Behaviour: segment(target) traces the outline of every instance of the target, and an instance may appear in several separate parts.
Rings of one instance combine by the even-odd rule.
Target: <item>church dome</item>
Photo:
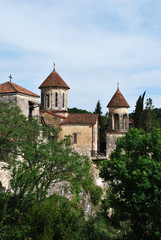
[[[65,82],[55,70],[54,69],[51,73],[44,81],[40,86],[39,88],[42,89],[40,88],[49,87],[56,87],[70,89],[68,85]]]
[[[110,101],[107,106],[108,108],[111,107],[125,107],[129,108],[130,107],[129,105],[122,94],[118,88],[117,90]]]

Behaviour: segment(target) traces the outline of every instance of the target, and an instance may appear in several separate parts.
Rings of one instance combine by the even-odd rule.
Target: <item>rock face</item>
[[[108,184],[107,183],[103,181],[103,179],[99,177],[99,170],[97,166],[92,161],[91,166],[91,175],[92,175],[94,179],[94,183],[96,186],[100,186],[103,190],[104,193],[108,188]]]
[[[89,216],[94,216],[95,214],[95,209],[90,199],[90,194],[85,191],[84,192],[83,188],[80,194],[80,200],[79,204],[82,208],[84,211],[85,219],[88,220]],[[63,182],[57,183],[50,187],[48,194],[48,196],[52,195],[54,193],[65,197],[70,200],[70,201],[74,199],[74,195],[69,191],[69,183],[65,181]],[[9,184],[11,177],[11,172],[8,170],[3,168],[8,165],[7,164],[3,162],[0,162],[0,184],[2,187],[2,188],[6,190],[10,188],[10,184]],[[108,187],[107,184],[103,183],[102,179],[99,176],[99,170],[97,169],[95,164],[91,163],[91,173],[94,179],[95,186],[96,185],[102,187],[105,193],[105,191],[107,188]]]
[[[1,185],[5,190],[9,189],[10,185],[9,184],[11,176],[10,171],[5,169],[3,169],[6,165],[7,167],[7,164],[3,162],[0,162],[0,181]]]

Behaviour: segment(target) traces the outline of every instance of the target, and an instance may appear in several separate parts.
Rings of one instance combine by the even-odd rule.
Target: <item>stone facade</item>
[[[112,107],[110,108],[109,109],[109,125],[111,130],[116,131],[124,131],[128,129],[129,127],[129,123],[128,125],[129,120],[128,109],[124,107]]]
[[[67,111],[68,109],[68,90],[63,88],[56,88],[50,87],[46,87],[41,89],[41,102],[42,110],[48,110],[63,111]]]
[[[8,93],[6,94],[0,94],[0,101],[7,103],[10,103],[11,106],[19,106],[21,110],[22,113],[27,117],[31,116],[36,117],[38,118],[39,114],[39,97],[36,97],[19,93]]]
[[[125,135],[125,134],[129,128],[129,119],[128,110],[129,106],[125,99],[118,88],[116,92],[110,101],[107,107],[109,108],[109,132],[106,133],[106,156],[108,159],[111,153],[116,147],[116,143],[118,138],[126,136]]]
[[[69,124],[63,125],[61,126],[62,130],[60,133],[60,138],[62,139],[65,137],[63,136],[69,135],[71,136],[72,146],[76,151],[84,155],[86,155],[90,156],[91,151],[97,151],[98,147],[98,121],[94,126],[90,125],[83,125],[79,124],[75,125],[67,125]]]
[[[124,137],[126,132],[107,132],[106,135],[106,155],[108,159],[111,153],[116,147],[116,143],[118,138],[123,137]]]
[[[42,124],[44,119],[44,123],[49,126],[56,128],[59,128],[62,121],[63,121],[64,117],[62,117],[58,115],[48,112],[43,112],[42,114],[41,112],[40,119],[40,120]]]

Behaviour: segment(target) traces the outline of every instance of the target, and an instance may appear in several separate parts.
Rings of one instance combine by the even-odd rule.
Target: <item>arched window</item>
[[[55,107],[58,107],[58,92],[56,92],[55,95]]]
[[[127,129],[127,114],[124,114],[123,117],[123,129]]]
[[[41,94],[41,107],[44,108],[44,94]]]
[[[65,94],[63,92],[62,101],[62,106],[64,109],[65,103]]]
[[[119,129],[119,115],[118,114],[114,114],[114,129],[117,130]]]
[[[48,91],[46,94],[46,107],[48,107],[49,109],[50,103],[50,95]]]

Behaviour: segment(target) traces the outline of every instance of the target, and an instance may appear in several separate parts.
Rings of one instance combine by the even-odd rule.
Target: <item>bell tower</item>
[[[39,87],[41,90],[41,110],[44,111],[50,111],[54,112],[58,114],[61,113],[61,115],[64,111],[64,113],[68,111],[68,90],[70,89],[68,85],[65,82],[59,75],[56,71],[55,69],[55,65],[54,63],[54,68],[52,72],[50,74]]]
[[[129,128],[129,119],[128,108],[130,107],[129,105],[122,94],[119,89],[119,83],[117,86],[117,90],[110,101],[107,106],[109,109],[109,130],[106,134],[106,154],[108,158],[109,156],[114,149],[115,149],[116,145],[117,138],[122,137],[123,137]]]

